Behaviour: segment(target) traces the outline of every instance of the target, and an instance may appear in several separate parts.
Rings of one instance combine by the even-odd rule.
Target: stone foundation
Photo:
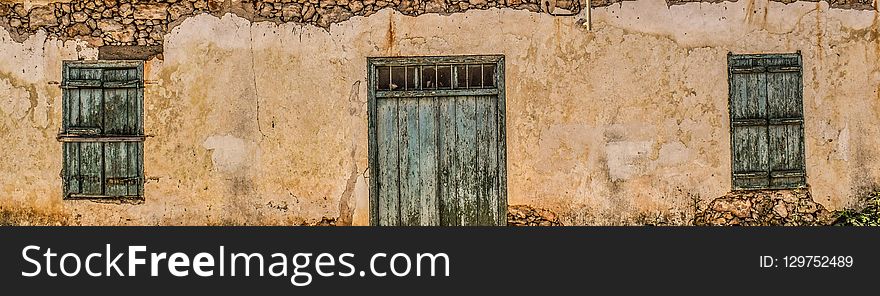
[[[507,226],[562,226],[556,214],[548,209],[536,208],[526,205],[514,205],[508,207],[507,220]]]
[[[808,189],[795,189],[791,190],[769,190],[735,191],[714,200],[705,209],[697,212],[694,223],[698,226],[811,226],[828,225],[833,223],[834,215],[812,199]]]

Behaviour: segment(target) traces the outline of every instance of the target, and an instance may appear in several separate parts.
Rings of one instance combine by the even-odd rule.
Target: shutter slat
[[[138,80],[131,80],[129,81],[111,81],[105,82],[102,84],[103,88],[138,88],[143,87],[142,83]]]
[[[96,136],[85,136],[77,134],[65,135],[63,134],[58,136],[58,141],[63,142],[89,142],[93,143],[110,142],[143,142],[147,136],[138,136],[118,135]]]
[[[801,67],[797,66],[769,66],[771,67],[767,67],[767,71],[773,73],[796,72],[800,72],[801,71]]]
[[[79,79],[75,80],[67,80],[62,86],[62,88],[70,89],[85,88],[97,88],[102,86],[102,81],[99,79]]]
[[[762,73],[767,71],[767,68],[762,66],[750,66],[748,67],[739,67],[733,68],[732,67],[731,72],[735,74],[745,74],[758,73]]]
[[[787,125],[800,124],[804,123],[803,118],[773,118],[769,120],[769,124],[772,125]]]
[[[737,119],[732,122],[733,127],[746,126],[766,126],[768,122],[767,119]]]

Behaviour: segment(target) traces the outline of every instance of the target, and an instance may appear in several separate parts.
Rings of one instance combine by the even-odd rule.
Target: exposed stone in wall
[[[827,225],[833,222],[834,214],[825,209],[822,205],[815,202],[807,189],[795,189],[791,190],[771,190],[735,191],[714,200],[704,209],[696,214],[694,224],[700,226],[810,226]]]
[[[293,22],[311,24],[326,28],[331,24],[341,22],[356,16],[368,16],[388,7],[407,15],[418,15],[428,13],[456,13],[471,9],[510,8],[539,12],[568,13],[580,11],[579,2],[575,0],[545,1],[542,5],[541,0],[321,0],[244,0],[235,2],[228,0],[73,0],[68,3],[51,3],[46,6],[36,6],[28,10],[23,3],[0,3],[0,25],[10,31],[17,41],[22,41],[28,36],[41,29],[46,31],[50,37],[64,39],[81,38],[94,46],[121,45],[155,46],[163,43],[164,34],[189,16],[205,13],[220,15],[230,12],[247,19],[255,21]]]
[[[514,205],[508,207],[507,220],[507,226],[562,226],[556,214],[548,209],[536,208],[526,205]]]
[[[45,30],[49,36],[63,39],[80,38],[95,46],[110,45],[161,45],[163,37],[169,28],[171,6],[195,7],[195,5],[204,8],[207,0],[156,0],[148,1],[126,0],[77,0],[66,3],[51,3],[46,6],[35,6],[29,10],[21,3],[0,3],[0,24],[12,33],[13,37],[20,41],[40,29]],[[189,9],[189,16],[205,9]]]
[[[799,1],[814,2],[824,1],[828,3],[830,7],[834,8],[849,9],[870,10],[874,10],[874,0],[769,0],[771,1],[783,3],[787,4]],[[738,0],[666,0],[668,5],[676,5],[694,2],[711,3],[730,2],[734,2]],[[592,7],[601,7],[626,1],[636,1],[634,0],[592,0],[590,3]]]
[[[784,3],[788,4],[793,3],[797,1],[802,1],[815,2],[824,1],[829,3],[830,7],[834,8],[849,9],[872,10],[874,9],[874,0],[770,0],[772,1]]]
[[[63,40],[77,38],[82,39],[97,47],[107,45],[129,45],[152,46],[162,45],[165,33],[190,16],[202,13],[223,14],[229,12],[250,20],[307,23],[326,28],[331,24],[345,21],[355,16],[368,16],[388,7],[407,15],[419,15],[427,13],[449,14],[474,9],[507,8],[566,15],[579,12],[581,8],[580,0],[371,0],[244,0],[234,2],[230,0],[73,0],[67,3],[51,3],[46,6],[37,6],[27,9],[23,3],[0,3],[0,26],[5,27],[19,42],[42,28],[49,35]],[[873,9],[873,0],[825,0],[834,8]],[[632,0],[592,0],[591,7],[599,7]],[[666,0],[669,5],[681,4],[689,2],[720,2],[728,0]],[[797,0],[770,0],[789,4]]]

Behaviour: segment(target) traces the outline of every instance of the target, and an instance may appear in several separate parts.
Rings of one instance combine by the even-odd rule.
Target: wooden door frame
[[[382,97],[429,96],[482,95],[497,94],[499,123],[503,128],[498,131],[499,140],[498,145],[499,153],[499,198],[507,205],[507,176],[506,123],[505,74],[505,60],[503,55],[456,55],[452,56],[421,56],[367,57],[368,126],[369,182],[370,213],[369,217],[371,226],[379,226],[378,185],[378,174],[377,109],[377,75],[376,66],[396,66],[442,64],[481,64],[496,63],[496,90],[480,89],[458,90],[400,91],[383,91]]]

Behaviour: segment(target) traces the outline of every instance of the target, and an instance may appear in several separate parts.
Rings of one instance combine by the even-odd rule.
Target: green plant
[[[839,212],[838,220],[833,224],[843,226],[880,226],[880,191],[869,194],[864,203],[864,208],[860,211],[849,209]]]

